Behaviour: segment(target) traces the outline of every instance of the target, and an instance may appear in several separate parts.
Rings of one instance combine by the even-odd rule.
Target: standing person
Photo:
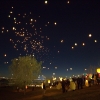
[[[80,78],[78,76],[77,81],[77,87],[79,90],[80,84]]]
[[[64,80],[62,78],[62,92],[65,93],[65,89],[66,91],[65,86],[66,85]]]
[[[82,77],[79,78],[78,76],[77,80],[78,90],[79,88],[83,89],[83,81]]]
[[[46,90],[46,86],[44,81],[43,83],[43,94],[45,94]]]
[[[80,86],[82,90],[83,88],[83,80],[81,76],[80,78]]]
[[[67,81],[66,85],[67,83],[66,87],[67,85],[67,90],[66,93],[70,88],[70,82],[68,78]]]

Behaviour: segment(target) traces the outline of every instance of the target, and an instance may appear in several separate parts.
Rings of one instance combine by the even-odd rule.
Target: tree
[[[30,56],[25,56],[21,57],[15,58],[12,60],[12,64],[10,66],[10,70],[12,75],[13,73],[13,78],[15,78],[16,79],[15,84],[20,87],[24,87],[23,86],[25,87],[25,85],[32,83],[32,79],[33,80],[38,77],[38,76],[41,72],[41,67],[42,63],[37,61],[34,57]]]

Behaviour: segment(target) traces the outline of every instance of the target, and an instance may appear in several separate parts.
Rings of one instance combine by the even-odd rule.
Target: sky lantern
[[[89,34],[89,37],[92,37],[92,34]]]
[[[68,4],[71,2],[67,1]]]
[[[52,74],[55,75],[55,73]]]
[[[72,68],[69,69],[72,70]]]
[[[62,43],[65,41],[61,40],[61,44]]]
[[[85,44],[86,43],[82,43],[83,47]]]
[[[46,4],[49,2],[45,1],[45,5]]]
[[[77,43],[75,43],[75,46],[77,46]]]
[[[56,21],[54,24],[55,25],[57,25]]]
[[[100,68],[97,68],[97,73],[100,73]]]
[[[94,40],[95,44],[97,41],[98,40]]]
[[[8,55],[4,54],[5,57]]]
[[[71,48],[74,49],[74,47]]]

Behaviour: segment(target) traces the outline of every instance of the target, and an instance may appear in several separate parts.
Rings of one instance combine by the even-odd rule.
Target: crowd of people
[[[68,91],[72,91],[70,90],[75,91],[77,89],[83,89],[84,86],[88,86],[91,87],[91,85],[96,84],[100,84],[100,78],[95,75],[93,75],[91,79],[89,76],[81,76],[77,78],[75,77],[70,80],[68,79],[64,80],[63,78],[62,81],[57,81],[54,83],[54,87],[55,85],[57,89],[62,89],[63,94],[64,93]],[[45,83],[43,83],[43,86],[44,94],[46,90]]]

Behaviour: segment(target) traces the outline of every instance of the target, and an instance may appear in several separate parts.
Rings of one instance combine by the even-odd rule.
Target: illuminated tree
[[[38,76],[41,72],[41,70],[42,66],[41,68],[42,63],[37,61],[34,57],[30,56],[22,56],[24,57],[15,58],[12,60],[12,64],[10,66],[10,70],[13,75],[13,79],[14,77],[16,81],[15,82],[16,85],[20,87],[24,87],[23,86],[25,87],[25,85],[32,83],[32,79],[33,80],[38,77]]]

